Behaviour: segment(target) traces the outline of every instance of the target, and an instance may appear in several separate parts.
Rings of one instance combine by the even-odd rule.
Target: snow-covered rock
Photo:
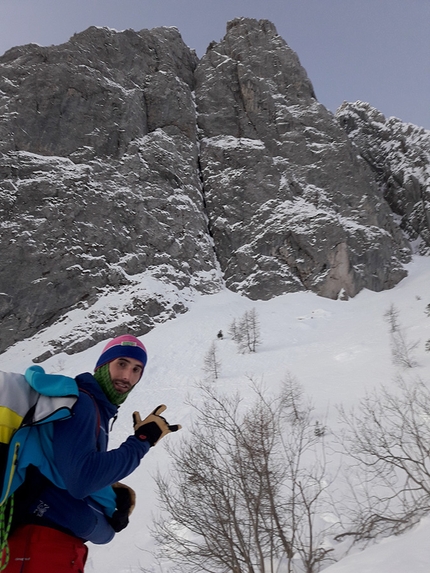
[[[366,102],[344,103],[337,111],[336,116],[374,173],[379,187],[391,208],[400,218],[400,225],[407,233],[417,252],[424,254],[430,254],[430,131],[412,124],[403,122],[395,117],[385,118],[383,114],[367,103]]]
[[[265,300],[291,291],[310,290],[328,298],[353,297],[363,288],[379,291],[393,287],[406,275],[404,263],[409,260],[411,248],[393,213],[407,213],[407,220],[425,241],[426,227],[414,225],[427,211],[421,211],[416,190],[409,194],[393,184],[388,195],[381,187],[379,175],[333,115],[317,101],[310,81],[296,56],[269,21],[239,18],[229,23],[224,40],[211,44],[201,61],[184,43],[177,28],[117,32],[110,29],[92,27],[59,46],[41,47],[32,44],[11,49],[0,58],[0,229],[1,247],[0,298],[0,351],[54,323],[67,323],[70,312],[82,312],[81,336],[64,333],[46,352],[77,351],[126,329],[139,336],[177,313],[185,312],[196,293],[216,293],[224,285],[251,298]],[[389,158],[393,181],[400,180],[405,160],[398,145]],[[122,306],[98,315],[99,302],[119,292]],[[420,186],[428,177],[428,155],[420,155]]]

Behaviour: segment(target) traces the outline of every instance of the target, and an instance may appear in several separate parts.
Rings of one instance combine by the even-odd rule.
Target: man
[[[147,362],[147,354],[144,346],[135,336],[123,335],[114,339],[107,344],[96,364],[94,374],[84,373],[75,377],[80,391],[70,418],[49,424],[52,432],[47,440],[46,429],[40,434],[40,446],[43,456],[29,453],[35,458],[27,470],[25,482],[15,493],[15,501],[13,533],[9,538],[9,563],[5,570],[9,573],[48,573],[83,572],[88,550],[84,542],[89,541],[98,544],[107,543],[128,524],[128,516],[134,506],[134,492],[118,482],[136,469],[144,455],[167,433],[180,429],[179,425],[170,426],[160,414],[165,410],[164,404],[142,421],[138,412],[134,413],[134,433],[115,450],[107,451],[109,422],[141,378]],[[41,371],[40,367],[32,367],[26,376],[32,376],[32,368]]]

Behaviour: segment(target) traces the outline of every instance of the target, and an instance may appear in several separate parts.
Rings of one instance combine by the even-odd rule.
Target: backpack
[[[7,539],[12,521],[13,509],[13,493],[24,481],[27,467],[25,446],[30,437],[33,437],[32,430],[55,421],[69,418],[72,414],[71,410],[79,395],[78,387],[74,379],[60,375],[46,375],[42,367],[38,366],[32,366],[23,374],[0,372],[0,530],[0,571],[6,567],[8,562],[8,552]],[[37,441],[31,440],[31,448],[37,447]]]

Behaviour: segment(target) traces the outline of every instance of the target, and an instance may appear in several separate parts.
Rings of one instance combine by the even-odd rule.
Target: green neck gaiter
[[[94,377],[97,381],[108,399],[111,403],[117,406],[121,405],[126,399],[132,389],[125,393],[119,393],[115,388],[112,382],[111,377],[109,371],[109,364],[105,364],[99,368],[94,372]]]

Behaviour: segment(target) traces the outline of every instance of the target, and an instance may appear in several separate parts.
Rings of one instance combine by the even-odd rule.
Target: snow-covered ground
[[[203,360],[212,342],[216,341],[222,376],[215,382],[221,391],[248,391],[248,377],[264,382],[266,387],[277,387],[288,372],[294,376],[314,402],[317,415],[327,419],[327,425],[335,424],[337,412],[335,406],[341,404],[348,408],[357,403],[367,389],[392,382],[397,371],[391,357],[389,329],[384,314],[393,303],[398,310],[400,323],[409,341],[420,341],[414,354],[419,364],[415,369],[422,379],[430,382],[430,352],[425,352],[425,342],[430,339],[430,317],[424,312],[430,301],[430,257],[416,257],[408,267],[409,276],[392,290],[379,293],[364,291],[350,301],[335,301],[319,297],[311,293],[297,293],[282,296],[269,301],[252,301],[226,290],[214,295],[200,296],[195,299],[189,312],[159,326],[142,338],[148,350],[149,362],[143,378],[121,410],[111,436],[111,447],[117,446],[132,431],[131,414],[137,408],[143,416],[160,403],[167,404],[166,418],[172,423],[182,423],[183,430],[164,439],[174,441],[182,438],[190,424],[192,412],[186,401],[187,396],[197,393],[196,384],[204,377]],[[90,546],[90,555],[86,571],[101,573],[138,573],[141,566],[150,567],[153,561],[150,551],[153,545],[148,529],[152,514],[157,511],[152,477],[158,467],[166,467],[167,455],[162,443],[151,450],[138,469],[124,481],[137,490],[138,504],[129,526],[107,546]],[[430,517],[403,536],[384,540],[360,552],[356,552],[324,570],[328,573],[427,573],[430,569]],[[252,308],[256,309],[260,321],[262,343],[255,354],[240,355],[227,333],[232,320]],[[32,357],[40,355],[44,340],[53,340],[56,332],[48,329],[42,337],[17,344],[0,356],[0,370],[23,372],[30,363]],[[41,364],[48,372],[60,372],[73,376],[82,371],[91,371],[103,347],[103,343],[72,357],[62,353]],[[220,329],[224,334],[222,341],[216,338]]]

